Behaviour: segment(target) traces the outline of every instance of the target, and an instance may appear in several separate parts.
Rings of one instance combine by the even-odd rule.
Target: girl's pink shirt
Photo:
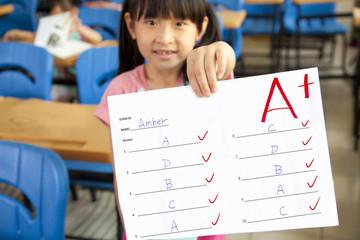
[[[99,104],[95,111],[94,115],[102,121],[105,125],[110,126],[107,97],[109,96],[130,93],[142,91],[146,91],[150,90],[150,89],[146,81],[145,73],[144,64],[138,66],[134,69],[130,71],[121,74],[116,77],[111,81],[109,85],[105,91]],[[176,87],[184,85],[184,79],[183,74],[180,74],[176,83]],[[234,74],[232,72],[227,79],[231,79],[234,78]]]

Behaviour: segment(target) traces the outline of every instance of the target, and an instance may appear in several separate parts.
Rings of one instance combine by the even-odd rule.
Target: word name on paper
[[[108,97],[118,195],[125,223],[126,232],[128,239],[164,239],[210,235],[332,226],[338,225],[336,205],[321,97],[319,78],[317,68],[306,69],[219,82],[219,91],[209,98],[197,98],[189,86],[114,96]]]

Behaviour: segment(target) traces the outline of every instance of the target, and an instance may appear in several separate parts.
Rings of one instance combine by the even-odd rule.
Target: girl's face
[[[181,68],[190,51],[194,48],[196,41],[199,41],[206,29],[208,20],[207,17],[204,18],[202,30],[199,32],[195,24],[189,20],[182,20],[172,17],[168,19],[159,17],[148,19],[144,19],[143,17],[138,21],[133,22],[129,13],[124,15],[131,37],[137,42],[138,48],[143,57],[147,60],[150,65],[160,70],[173,70],[180,71]]]

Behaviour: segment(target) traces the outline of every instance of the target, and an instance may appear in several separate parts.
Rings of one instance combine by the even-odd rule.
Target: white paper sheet
[[[119,199],[124,217],[127,239],[163,239],[196,236],[331,226],[338,225],[337,209],[330,163],[322,104],[318,72],[316,68],[307,69],[225,81],[219,82],[219,91],[209,98],[197,98],[189,86],[114,96],[108,97],[113,147]]]
[[[89,43],[78,40],[68,40],[69,35],[72,23],[72,19],[69,12],[59,14],[40,18],[34,44],[41,47],[46,48],[52,55],[63,59],[78,55],[92,47]]]

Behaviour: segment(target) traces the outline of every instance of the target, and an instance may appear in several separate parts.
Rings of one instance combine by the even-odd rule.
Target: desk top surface
[[[218,11],[217,13],[221,18],[223,22],[224,28],[233,29],[235,29],[239,27],[243,22],[246,16],[246,12],[245,10],[239,11],[221,10],[223,11]]]
[[[57,66],[70,67],[74,67],[76,63],[76,61],[79,56],[80,55],[76,55],[74,56],[73,56],[63,59],[56,57],[54,57],[54,65]],[[118,41],[114,40],[106,40],[93,46],[95,47],[101,47],[114,46],[118,46]]]
[[[14,11],[14,9],[13,5],[9,4],[5,4],[7,5],[0,5],[0,16],[4,16]]]
[[[96,105],[85,105],[68,103],[50,102],[36,99],[22,100],[8,97],[0,99],[0,112],[6,114],[0,114],[0,139],[5,140],[23,142],[40,146],[56,151],[63,159],[96,162],[107,163],[111,163],[111,153],[110,130],[93,115]]]

